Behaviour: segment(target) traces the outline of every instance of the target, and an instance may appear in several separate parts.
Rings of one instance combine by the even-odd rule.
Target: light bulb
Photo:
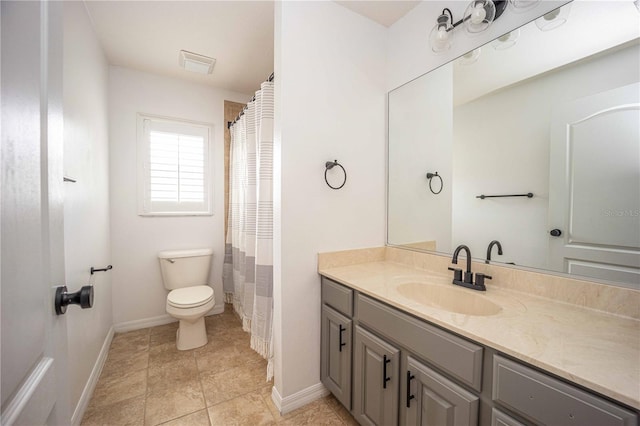
[[[559,8],[554,10],[536,19],[535,23],[538,28],[542,31],[547,31],[555,29],[564,24],[567,20],[569,14],[571,3],[569,3]]]
[[[437,23],[432,30],[429,37],[429,41],[431,48],[434,53],[441,53],[447,50],[451,47],[451,34],[449,33],[452,28],[451,24],[451,20],[449,16],[444,13],[437,18]]]
[[[552,11],[547,13],[548,14],[543,15],[543,19],[546,21],[551,21],[555,19],[560,13],[560,9],[557,9]]]
[[[446,32],[446,27],[440,27],[437,31],[434,39],[431,44],[433,44],[432,49],[435,52],[441,52],[449,48],[449,35],[447,31]]]
[[[498,38],[491,43],[495,50],[504,50],[509,48],[515,45],[520,35],[520,30],[519,28]]]
[[[508,0],[515,11],[520,12],[528,10],[532,8],[537,5],[537,3],[541,0]]]
[[[493,0],[474,0],[468,5],[463,18],[465,30],[470,33],[478,33],[487,29],[496,17],[496,6]],[[505,3],[500,3],[501,5],[505,5]],[[505,9],[502,8],[501,11]]]
[[[483,4],[479,2],[475,5],[475,6],[471,15],[471,22],[474,24],[479,24],[483,22],[486,17],[486,11]]]
[[[470,65],[478,61],[478,59],[481,53],[481,48],[477,48],[472,51],[468,52],[460,57],[456,62],[457,65],[464,66]]]

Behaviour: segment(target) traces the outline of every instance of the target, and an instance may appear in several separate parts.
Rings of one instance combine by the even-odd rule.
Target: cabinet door
[[[461,425],[469,426],[478,424],[478,414],[479,398],[413,358],[408,357],[405,381],[406,390],[403,394],[406,413],[407,424],[412,425],[446,426]]]
[[[351,364],[352,342],[352,320],[344,316],[326,305],[322,305],[321,344],[321,381],[347,409],[351,410]]]
[[[399,350],[393,346],[360,327],[356,325],[355,330],[354,350],[353,415],[361,425],[393,425],[398,423],[399,374]]]

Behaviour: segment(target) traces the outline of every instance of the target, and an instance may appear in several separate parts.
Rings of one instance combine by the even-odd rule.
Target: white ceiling
[[[274,1],[142,1],[112,0],[102,1],[84,0],[95,30],[110,64],[195,82],[247,94],[252,94],[273,70]],[[391,25],[415,6],[419,1],[390,0],[382,1],[353,1],[336,1],[342,5],[385,26]],[[178,57],[180,49],[215,58],[216,63],[212,75],[201,75],[184,70],[178,66]]]
[[[259,89],[259,85],[273,72],[273,55],[274,2],[268,1],[90,1],[85,1],[96,32],[110,64],[192,81],[242,93],[250,94]],[[203,75],[187,71],[178,66],[179,50],[185,50],[217,59],[212,75]]]
[[[385,1],[377,0],[333,0],[337,3],[384,26],[389,27],[406,14],[422,1],[420,0],[389,0]]]

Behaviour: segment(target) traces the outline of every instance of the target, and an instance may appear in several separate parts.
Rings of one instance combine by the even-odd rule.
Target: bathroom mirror
[[[573,275],[640,289],[640,14],[632,1],[571,2],[559,10],[567,22],[549,30],[543,17],[391,91],[388,96],[388,163],[387,244],[411,249],[449,254],[460,244],[468,244],[475,259],[485,259],[490,241],[499,240],[504,254],[494,247],[491,261]]]

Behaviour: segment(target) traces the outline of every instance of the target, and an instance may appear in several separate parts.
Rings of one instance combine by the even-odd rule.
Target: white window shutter
[[[144,162],[144,187],[143,214],[158,215],[211,214],[210,173],[211,165],[209,159],[210,130],[208,126],[164,119],[144,119],[143,129],[145,147]]]

